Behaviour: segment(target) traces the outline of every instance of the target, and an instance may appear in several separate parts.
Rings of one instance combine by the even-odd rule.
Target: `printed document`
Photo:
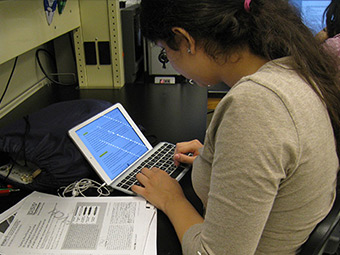
[[[0,223],[11,218],[8,227],[0,237],[0,255],[19,255],[23,254],[34,255],[85,255],[89,254],[118,255],[156,255],[156,209],[142,198],[138,197],[88,197],[64,198],[34,192],[21,202],[19,208],[13,209],[1,216]],[[9,212],[13,212],[12,219]]]

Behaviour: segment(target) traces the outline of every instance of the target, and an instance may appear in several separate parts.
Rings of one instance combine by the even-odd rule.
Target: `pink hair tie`
[[[245,10],[248,12],[250,12],[250,6],[251,0],[245,0],[244,5]]]

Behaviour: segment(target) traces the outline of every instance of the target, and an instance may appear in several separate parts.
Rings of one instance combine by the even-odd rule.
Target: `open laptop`
[[[143,134],[128,114],[121,104],[117,103],[96,115],[69,130],[69,135],[92,166],[102,180],[108,185],[127,194],[136,194],[130,190],[134,184],[140,185],[134,176],[144,167],[151,168],[155,166],[165,171],[178,180],[180,180],[191,167],[186,165],[175,166],[173,160],[175,145],[167,142],[162,142],[153,147],[151,145]]]

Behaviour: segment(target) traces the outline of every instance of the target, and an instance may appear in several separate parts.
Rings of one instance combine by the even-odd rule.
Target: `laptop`
[[[150,168],[157,167],[167,172],[173,178],[180,180],[191,167],[188,165],[175,166],[173,159],[175,145],[167,142],[162,142],[153,147],[149,142],[121,104],[117,103],[87,120],[81,123],[69,130],[69,135],[101,179],[109,186],[128,194],[135,195],[130,188],[134,185],[140,185],[135,176],[144,167]]]

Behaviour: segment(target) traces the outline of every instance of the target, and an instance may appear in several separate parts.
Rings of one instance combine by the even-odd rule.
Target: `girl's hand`
[[[157,168],[148,169],[144,168],[136,175],[137,179],[144,187],[135,185],[132,187],[132,191],[144,197],[148,201],[159,209],[166,213],[168,207],[171,206],[178,201],[183,199],[186,200],[185,196],[180,185],[177,180],[171,177],[164,171]]]
[[[192,164],[195,159],[199,154],[199,153],[198,149],[203,148],[203,143],[202,145],[198,139],[187,142],[177,143],[174,155],[174,162],[177,167],[180,163]]]
[[[141,172],[136,175],[137,179],[144,187],[135,185],[131,188],[134,192],[144,197],[148,201],[161,210],[167,215],[174,227],[180,242],[182,240],[185,233],[192,225],[203,223],[203,218],[196,210],[186,198],[179,183],[164,171],[157,168],[148,169],[144,168]]]

